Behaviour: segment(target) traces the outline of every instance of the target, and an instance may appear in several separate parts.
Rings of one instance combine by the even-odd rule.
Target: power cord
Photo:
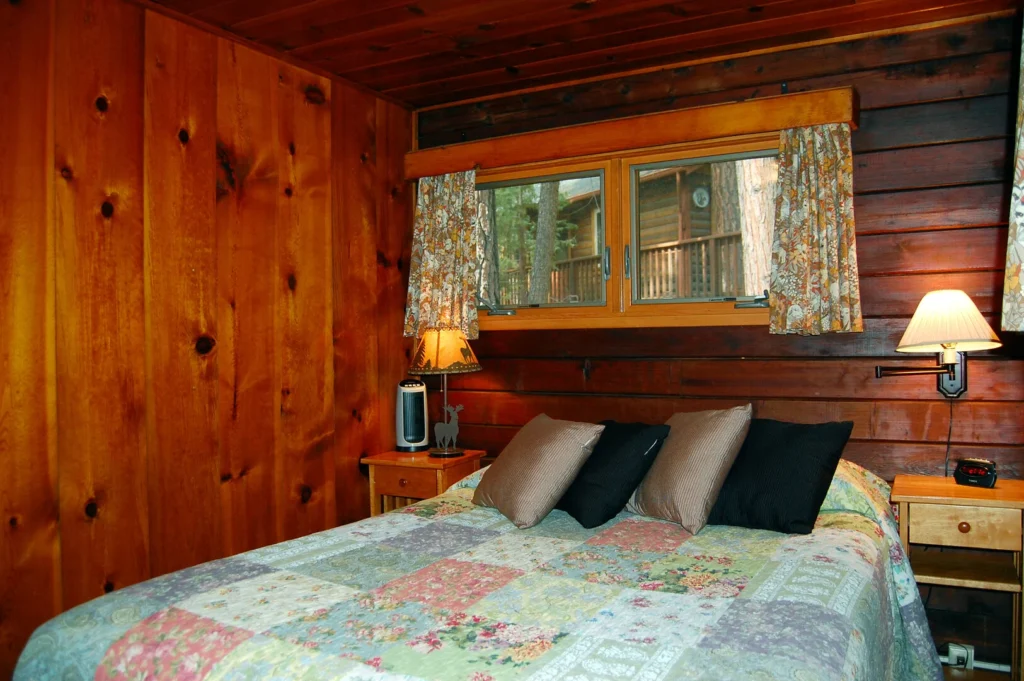
[[[945,477],[949,477],[948,466],[949,458],[951,447],[951,438],[953,426],[953,406],[954,402],[952,398],[947,398],[949,405],[949,418],[946,448],[945,452],[944,471]]]

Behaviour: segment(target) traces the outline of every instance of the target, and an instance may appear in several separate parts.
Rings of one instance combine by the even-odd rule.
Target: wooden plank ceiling
[[[559,83],[738,54],[1013,9],[1020,0],[636,0],[154,0],[161,5],[279,51],[417,108],[427,107]]]

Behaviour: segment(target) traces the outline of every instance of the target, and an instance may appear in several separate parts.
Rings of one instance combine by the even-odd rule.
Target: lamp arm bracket
[[[897,367],[875,366],[875,377],[880,378],[894,376],[923,375],[947,375],[951,377],[955,376],[955,369],[957,365],[953,364],[936,367],[925,367],[917,368]]]
[[[937,389],[945,398],[955,398],[964,394],[967,389],[967,358],[965,353],[957,352],[957,363],[942,363],[942,353],[938,353],[937,367],[909,367],[875,366],[875,378],[895,376],[922,375],[937,375]]]

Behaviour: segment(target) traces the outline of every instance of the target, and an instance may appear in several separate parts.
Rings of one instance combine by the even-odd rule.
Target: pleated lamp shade
[[[474,372],[482,369],[463,332],[458,329],[432,329],[425,332],[416,349],[409,373],[415,375],[454,374]]]
[[[908,353],[943,353],[943,364],[957,363],[956,353],[994,349],[1002,345],[997,336],[968,295],[960,290],[938,290],[927,293],[920,303],[896,350]]]

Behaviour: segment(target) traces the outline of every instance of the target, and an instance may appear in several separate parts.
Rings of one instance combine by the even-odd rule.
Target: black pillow
[[[648,471],[670,430],[669,426],[638,423],[618,423],[614,421],[602,421],[605,428],[593,450],[575,479],[555,507],[571,514],[584,528],[593,528],[608,522],[621,511]]]
[[[708,524],[729,525],[795,534],[807,534],[811,532],[853,427],[853,422],[837,422],[817,424],[790,423],[766,419],[753,419],[749,431],[708,519]]]

